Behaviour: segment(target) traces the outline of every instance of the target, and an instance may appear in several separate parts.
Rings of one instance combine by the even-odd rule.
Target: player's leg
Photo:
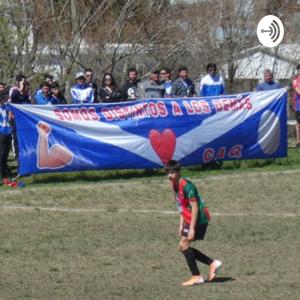
[[[179,249],[180,251],[184,256],[186,260],[188,266],[192,274],[192,278],[187,281],[182,283],[182,285],[187,286],[200,284],[204,282],[204,280],[199,271],[194,253],[191,247],[190,246],[191,242],[186,236],[182,236],[179,245]],[[183,231],[184,233],[184,228]]]
[[[193,248],[190,248],[193,250],[195,259],[209,266],[209,272],[208,281],[211,281],[215,279],[217,272],[221,265],[222,264],[220,260],[215,260],[211,258],[197,249]],[[195,240],[203,240],[205,236],[208,225],[209,224],[200,224],[196,227],[195,232]]]

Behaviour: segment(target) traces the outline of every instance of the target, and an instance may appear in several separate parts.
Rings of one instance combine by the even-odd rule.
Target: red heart
[[[174,132],[170,129],[166,129],[161,133],[156,130],[151,130],[149,134],[149,137],[152,147],[157,154],[160,158],[163,163],[165,164],[170,160],[172,159],[175,150],[176,142],[176,136]]]

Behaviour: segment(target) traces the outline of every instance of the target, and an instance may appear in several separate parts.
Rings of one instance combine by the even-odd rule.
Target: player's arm
[[[198,214],[198,205],[197,201],[190,201],[191,209],[191,219],[190,226],[189,230],[188,237],[189,240],[193,240],[195,235],[195,230]]]
[[[299,95],[300,95],[300,86],[299,86],[295,88],[296,93]]]

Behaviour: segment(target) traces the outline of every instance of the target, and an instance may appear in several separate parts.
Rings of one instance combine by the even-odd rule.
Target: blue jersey
[[[1,105],[0,106],[0,134],[6,135],[10,135],[12,131],[9,120],[9,109],[7,104],[3,104]]]
[[[207,75],[203,77],[200,83],[199,96],[216,96],[221,95],[225,93],[225,87],[223,78],[219,75],[212,76],[209,74],[207,74]]]
[[[92,87],[88,84],[75,84],[71,89],[71,102],[75,104],[84,103],[93,103],[94,101],[94,91]]]
[[[35,97],[36,103],[37,104],[42,105],[53,104],[57,104],[57,100],[50,95],[47,97],[42,93],[37,93]]]

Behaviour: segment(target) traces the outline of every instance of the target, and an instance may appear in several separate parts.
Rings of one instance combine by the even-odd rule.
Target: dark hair
[[[160,73],[160,71],[156,69],[157,70],[153,70],[152,69],[151,74],[159,75]]]
[[[208,64],[207,64],[206,68],[207,72],[210,68],[214,68],[215,71],[217,69],[217,65],[214,63],[210,63]]]
[[[6,84],[2,82],[0,82],[0,85],[6,86]]]
[[[60,88],[60,86],[58,82],[54,82],[51,84],[51,88]]]
[[[162,67],[160,71],[163,71],[164,70],[166,73],[171,74],[171,70],[167,67],[165,67],[163,68]]]
[[[84,73],[88,72],[92,72],[94,71],[90,68],[86,68],[84,71]]]
[[[51,85],[48,83],[50,82],[44,81],[40,84],[40,87],[41,89],[46,86],[50,88],[51,88]]]
[[[102,80],[102,85],[100,86],[105,87],[105,77],[110,76],[111,78],[111,83],[113,87],[116,87],[116,83],[114,78],[112,74],[110,73],[105,73]]]
[[[137,73],[137,72],[136,68],[132,67],[127,70],[127,75],[129,75],[129,73],[133,72]]]
[[[171,160],[169,161],[165,164],[164,168],[166,172],[173,171],[179,172],[181,168],[181,166],[179,162],[175,160]]]
[[[49,73],[45,73],[44,76],[44,80],[48,78],[52,80],[53,80],[54,77],[50,74]]]
[[[182,66],[178,69],[178,73],[180,73],[182,71],[187,71],[188,73],[188,68],[186,66]]]
[[[16,74],[16,78],[15,78],[17,82],[21,82],[24,78],[26,81],[27,78],[24,74],[20,73],[17,75]]]
[[[6,97],[8,99],[9,92],[8,89],[4,89],[3,91],[0,91],[0,101],[6,100]]]
[[[298,64],[296,68],[296,70],[300,69],[300,64]]]

